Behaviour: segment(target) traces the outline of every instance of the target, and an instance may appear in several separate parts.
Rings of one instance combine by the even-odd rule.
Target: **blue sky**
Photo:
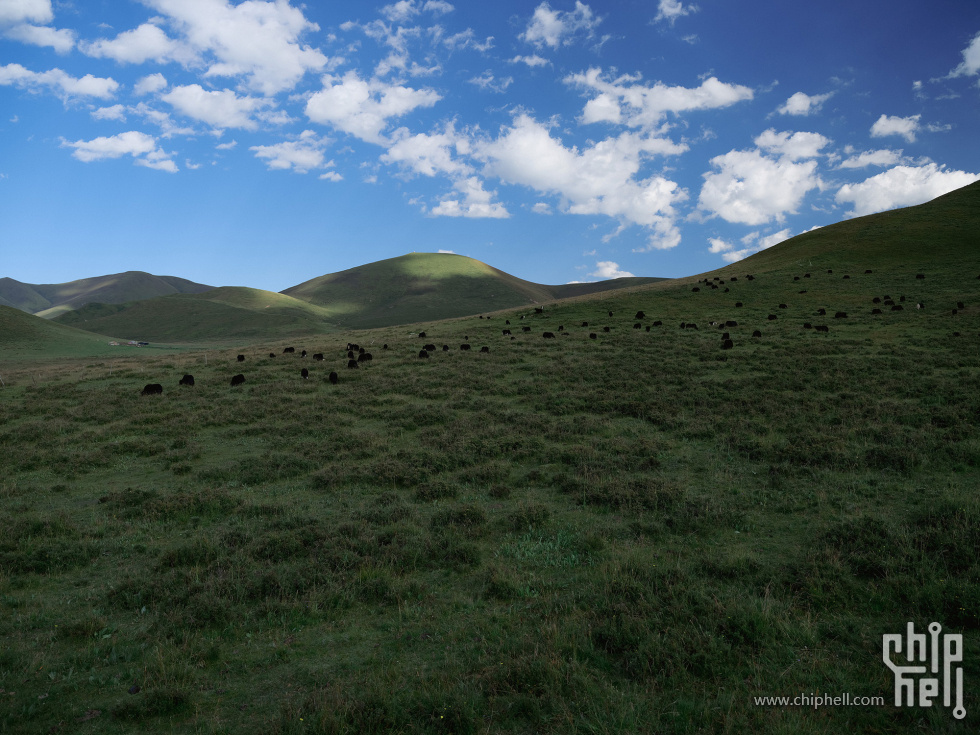
[[[920,203],[980,179],[980,4],[972,0],[824,0],[815,4],[776,0],[469,2],[402,0],[390,4],[343,0],[302,5],[288,0],[0,0],[0,275],[32,283],[55,283],[133,269],[203,282],[280,290],[313,277],[413,251],[461,253],[533,282],[560,283],[633,275],[679,277],[718,268],[804,231],[859,215]]]

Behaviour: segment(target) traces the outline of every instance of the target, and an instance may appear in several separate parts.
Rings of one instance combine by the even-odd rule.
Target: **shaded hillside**
[[[886,266],[893,263],[910,269],[935,267],[939,258],[946,264],[972,262],[980,252],[980,182],[976,182],[920,205],[850,219],[799,235],[713,273],[732,272],[756,273],[788,268],[805,270],[831,267],[857,269]],[[686,283],[706,274],[679,279]]]
[[[175,294],[205,292],[213,287],[172,276],[157,276],[139,271],[129,271],[122,273],[88,278],[60,284],[27,284],[8,278],[0,278],[0,303],[46,318],[52,318],[90,303],[117,304]]]
[[[438,320],[546,302],[565,297],[661,280],[652,278],[621,279],[591,284],[571,284],[563,286],[550,286],[522,280],[474,259],[459,255],[440,253],[413,253],[322,276],[287,289],[281,292],[328,309],[336,323],[348,328],[364,328]]]
[[[273,335],[278,337],[327,331],[331,328],[325,320],[325,312],[318,307],[281,294],[242,287],[224,287],[197,294],[180,294],[124,304],[90,304],[78,310],[63,314],[54,321],[91,331],[123,335],[127,338],[158,342],[193,342],[205,340],[248,340]]]
[[[52,322],[11,307],[0,305],[0,356],[7,358],[74,356],[79,357],[99,355],[111,353],[113,348],[108,345],[109,338]]]

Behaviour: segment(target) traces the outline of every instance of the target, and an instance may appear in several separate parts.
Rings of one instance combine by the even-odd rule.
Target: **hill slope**
[[[0,304],[8,305],[45,318],[52,318],[67,311],[80,308],[89,303],[117,304],[175,294],[204,292],[214,287],[171,276],[157,276],[141,271],[129,271],[122,273],[88,278],[60,284],[26,284],[10,278],[0,278]]]
[[[108,345],[109,339],[100,335],[51,322],[12,307],[0,305],[0,353],[5,358],[48,357],[64,356],[81,357],[100,355],[110,353],[113,348]]]
[[[193,342],[205,340],[230,340],[257,339],[267,336],[287,337],[293,334],[320,333],[332,329],[326,320],[327,314],[320,307],[277,293],[241,287],[223,287],[196,294],[179,294],[123,304],[90,304],[78,310],[63,314],[54,320],[59,323],[97,332],[123,335],[128,339],[137,339],[155,342]]]
[[[474,259],[455,254],[435,253],[413,253],[322,276],[287,289],[283,293],[326,308],[337,323],[348,328],[365,328],[439,320],[546,302],[564,297],[665,280],[654,278],[634,278],[588,284],[571,284],[563,286],[550,286],[522,280]]]

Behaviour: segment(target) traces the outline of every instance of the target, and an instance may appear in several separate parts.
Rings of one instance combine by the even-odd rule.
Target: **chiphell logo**
[[[909,706],[932,707],[934,701],[942,695],[943,706],[950,707],[955,693],[955,707],[952,713],[955,719],[965,719],[966,711],[963,705],[963,666],[953,668],[953,664],[963,662],[963,638],[961,634],[947,634],[940,636],[942,626],[935,622],[928,625],[929,636],[924,633],[915,633],[913,622],[908,622],[906,634],[883,634],[883,661],[895,674],[895,706]]]

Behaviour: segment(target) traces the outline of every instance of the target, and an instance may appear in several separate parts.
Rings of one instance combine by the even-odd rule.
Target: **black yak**
[[[555,338],[555,334],[551,332],[545,332],[542,334],[543,338],[548,339],[553,339]]]
[[[233,376],[231,380],[231,387],[242,385],[245,381],[245,376],[242,374],[238,374]]]
[[[304,380],[309,378],[309,372],[307,368],[302,368],[301,371],[301,376]]]
[[[357,361],[358,360],[350,359],[347,364],[348,369],[356,369],[360,366],[359,365]]]
[[[195,382],[193,375],[186,374],[179,380],[179,385],[194,386]]]
[[[141,395],[153,395],[157,394],[162,395],[163,391],[163,388],[161,384],[148,384],[141,390]]]
[[[324,357],[323,353],[315,353],[312,358],[316,361],[323,361]]]
[[[244,362],[245,360],[245,356],[240,354],[237,357],[237,361],[240,362]]]
[[[335,385],[338,383],[339,379],[338,374],[335,372],[331,372],[329,375],[328,379],[331,383]]]
[[[725,350],[732,349],[734,345],[732,341],[733,340],[727,339],[723,341],[722,345],[722,349]]]
[[[645,318],[645,313],[642,311],[637,311],[637,312],[634,318],[638,320],[641,320]]]
[[[371,361],[373,358],[372,353],[365,352],[360,354],[358,358],[358,362]]]

